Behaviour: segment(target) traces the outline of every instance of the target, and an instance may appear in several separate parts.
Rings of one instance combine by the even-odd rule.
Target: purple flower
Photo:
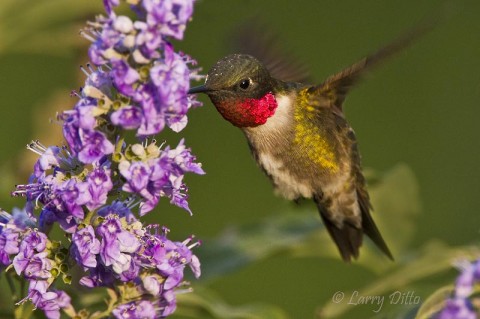
[[[26,196],[31,205],[44,204],[40,214],[38,227],[43,231],[47,231],[55,222],[59,223],[63,230],[69,232],[73,232],[77,222],[74,218],[83,218],[84,214],[82,206],[91,200],[91,196],[88,190],[88,184],[84,182],[80,182],[74,178],[66,180],[62,182],[63,172],[57,171],[59,177],[42,174],[39,178],[32,177],[30,184],[22,185],[17,185],[17,190],[12,194],[15,196]]]
[[[10,218],[10,223],[14,222],[13,223],[18,230],[24,230],[27,228],[34,228],[36,225],[36,219],[33,215],[33,210],[34,208],[32,203],[27,202],[24,208],[23,209],[19,209],[14,207],[12,210],[12,214]],[[9,215],[8,212],[7,215]]]
[[[16,254],[19,252],[18,243],[19,234],[11,229],[5,229],[0,235],[0,262],[4,265],[9,265],[10,263],[9,255]]]
[[[171,175],[170,176],[171,187],[165,187],[163,190],[164,194],[170,199],[170,203],[184,209],[192,215],[192,213],[189,207],[187,199],[188,199],[188,195],[184,193],[188,190],[183,182],[183,175],[179,176]]]
[[[144,240],[147,244],[144,251],[144,255],[147,256],[151,264],[156,267],[159,272],[159,274],[166,278],[162,288],[168,290],[172,289],[179,285],[183,278],[184,269],[186,265],[190,265],[196,277],[200,275],[200,265],[198,260],[192,253],[190,249],[197,245],[196,243],[189,247],[185,245],[191,241],[191,237],[183,242],[173,242],[169,240],[163,235],[150,235]],[[151,280],[147,281],[149,289],[154,289],[153,282]]]
[[[68,150],[64,147],[51,146],[47,148],[38,141],[33,141],[27,145],[27,149],[41,156],[34,165],[34,171],[33,176],[36,178],[40,178],[48,173],[53,175],[58,170],[67,171],[75,169],[79,164],[78,160],[72,156]]]
[[[103,0],[103,2],[106,12],[110,15],[112,12],[113,7],[115,7],[119,5],[119,0]]]
[[[40,253],[45,251],[47,243],[47,236],[43,233],[36,231],[30,231],[24,238],[20,246],[20,250],[23,252],[26,257],[32,257],[36,253]]]
[[[130,210],[129,205],[130,203],[116,200],[117,201],[113,201],[111,205],[104,206],[97,211],[98,215],[104,217],[115,214],[116,215],[117,215],[121,218],[125,218],[128,223],[132,223],[136,221],[137,220],[131,209]]]
[[[450,299],[446,301],[446,305],[444,309],[437,315],[436,319],[476,319],[477,316],[470,301],[468,299],[460,298],[456,298],[454,299]]]
[[[186,115],[174,115],[167,118],[167,126],[175,132],[179,132],[185,128],[188,122],[188,119]]]
[[[121,58],[123,53],[128,52],[134,43],[133,33],[131,36],[129,33],[133,32],[133,25],[130,19],[124,16],[115,16],[113,13],[109,18],[101,17],[97,18],[96,24],[100,26],[100,32],[97,30],[92,31],[91,35],[84,32],[83,36],[93,41],[93,43],[89,49],[89,55],[92,62],[97,65],[103,65],[110,61]]]
[[[126,106],[112,113],[110,119],[114,125],[118,125],[126,129],[137,129],[140,125],[142,121],[142,113],[141,109],[135,106]]]
[[[143,300],[139,302],[132,302],[125,304],[120,305],[116,308],[112,312],[116,319],[129,319],[133,318],[150,319],[158,318],[154,305],[150,301]]]
[[[161,307],[160,316],[163,317],[169,316],[171,314],[176,310],[176,298],[174,293],[173,290],[166,290],[162,295],[163,298],[160,300],[159,305]]]
[[[165,151],[168,157],[173,160],[173,162],[178,168],[178,172],[191,172],[202,175],[205,174],[199,163],[195,163],[196,157],[191,154],[191,150],[185,147],[184,142],[182,138],[178,145],[175,149],[166,149]]]
[[[147,228],[155,234],[145,233],[141,240],[143,247],[139,250],[141,254],[135,252],[133,255],[137,264],[143,265],[144,269],[151,269],[139,277],[142,278],[141,285],[137,286],[138,291],[135,295],[142,295],[144,299],[140,301],[136,301],[118,306],[113,312],[116,318],[140,318],[136,316],[149,318],[150,304],[157,312],[150,314],[156,318],[168,316],[176,309],[176,298],[174,289],[180,286],[183,282],[183,272],[186,265],[190,265],[196,276],[200,275],[199,263],[197,258],[193,255],[190,249],[197,245],[197,243],[187,246],[191,242],[192,237],[182,242],[172,242],[166,238],[167,228],[162,228],[159,234],[160,227],[156,226],[151,226]],[[148,300],[148,304],[144,305],[141,303]],[[152,271],[156,268],[156,272]]]
[[[479,259],[473,264],[474,269],[473,274],[474,272],[474,279],[476,282],[480,282],[480,259]]]
[[[13,260],[13,265],[17,275],[23,274],[24,278],[37,280],[40,279],[47,279],[51,277],[50,271],[52,267],[52,263],[47,257],[48,253],[46,252],[38,253],[31,256],[25,255],[24,251],[20,251],[18,255],[17,254]]]
[[[161,167],[165,171],[169,173],[168,181],[170,182],[168,186],[163,188],[165,196],[169,197],[172,203],[186,210],[191,213],[188,205],[186,192],[187,188],[183,182],[183,174],[187,172],[193,172],[199,174],[204,174],[200,164],[193,162],[195,161],[195,157],[191,155],[190,150],[185,148],[183,138],[175,149],[170,149],[168,146],[162,153],[159,160],[156,165]]]
[[[117,239],[118,244],[119,248],[120,251],[126,253],[132,253],[136,252],[139,248],[140,247],[140,243],[134,234],[133,234],[128,231],[124,230],[118,234]]]
[[[129,96],[133,96],[135,92],[135,88],[134,84],[139,80],[140,76],[136,70],[129,66],[127,62],[123,60],[115,60],[111,62],[112,64],[112,69],[110,73],[114,83],[119,92],[125,95]]]
[[[60,319],[60,309],[65,308],[71,307],[71,300],[69,296],[63,291],[47,291],[48,285],[46,281],[31,281],[29,288],[29,294],[28,298],[31,300],[35,307],[44,311],[45,315],[48,319]]]
[[[16,190],[12,192],[12,196],[22,196],[26,197],[29,202],[39,202],[45,205],[47,202],[51,202],[51,196],[55,188],[60,185],[60,181],[56,180],[53,175],[47,175],[43,173],[36,177],[34,173],[30,178],[28,184],[22,184],[16,185]]]
[[[97,267],[89,269],[89,275],[81,278],[79,282],[82,285],[90,288],[97,287],[113,287],[115,281],[115,277],[113,272],[109,269],[105,267],[101,264],[98,264]]]
[[[85,267],[95,268],[97,265],[96,255],[100,253],[100,242],[95,236],[94,230],[92,226],[88,224],[88,226],[78,231],[73,235],[72,240],[72,250],[75,260],[81,265]]]
[[[110,176],[111,170],[103,167],[96,167],[87,177],[86,181],[88,185],[88,192],[90,193],[91,199],[90,201],[86,202],[86,205],[89,210],[92,210],[98,208],[107,202],[107,197],[108,193],[113,187],[113,185]]]
[[[190,154],[190,149],[186,149],[182,139],[176,149],[165,148],[163,151],[159,150],[159,156],[148,160],[147,163],[136,161],[131,162],[124,160],[119,165],[120,172],[127,182],[121,189],[126,192],[140,195],[143,199],[140,206],[140,215],[144,215],[155,207],[162,196],[170,198],[171,203],[185,209],[191,213],[187,201],[188,197],[186,194],[187,188],[183,182],[183,177],[186,172],[193,172],[199,174],[204,174],[200,164],[194,162],[196,158]]]
[[[155,102],[153,97],[147,94],[145,94],[140,102],[142,108],[143,116],[141,124],[137,132],[137,136],[147,136],[156,134],[163,130],[165,123],[165,119],[164,110],[156,108]],[[141,87],[146,90],[149,89],[148,86]]]
[[[83,131],[90,131],[94,129],[96,125],[96,120],[94,112],[96,107],[96,105],[83,105],[79,107],[78,106],[76,110],[78,113],[78,127]]]
[[[129,5],[139,19],[135,20],[127,16],[117,16],[114,11],[120,0],[103,0],[107,17],[99,16],[83,30],[82,35],[92,42],[88,52],[95,67],[88,64],[81,69],[87,77],[80,91],[71,93],[79,99],[73,109],[62,112],[57,118],[63,122],[63,130],[66,146],[45,147],[36,140],[27,147],[40,156],[28,183],[17,186],[12,196],[26,196],[27,204],[24,210],[14,210],[13,215],[0,211],[0,267],[11,266],[20,279],[29,283],[28,294],[20,303],[30,300],[35,308],[42,309],[48,319],[59,319],[62,308],[68,314],[76,313],[66,292],[54,290],[61,278],[68,284],[74,277],[66,263],[73,260],[81,267],[80,284],[89,288],[106,287],[117,294],[105,315],[120,318],[156,318],[169,316],[176,308],[176,289],[187,284],[184,280],[184,270],[189,266],[197,278],[200,274],[200,262],[191,250],[198,243],[190,244],[191,238],[179,243],[167,239],[167,229],[154,225],[143,226],[131,210],[135,208],[141,216],[154,208],[161,197],[169,198],[170,202],[189,211],[184,176],[187,172],[205,174],[182,140],[176,148],[161,148],[152,143],[128,145],[129,136],[124,130],[136,130],[135,135],[144,141],[150,140],[166,126],[177,132],[183,129],[187,123],[187,111],[200,103],[187,94],[191,79],[198,79],[198,69],[189,70],[189,66],[195,62],[187,56],[175,52],[169,38],[182,39],[186,23],[191,19],[194,0],[141,0]],[[66,235],[61,242],[48,239],[47,235],[56,223]]]
[[[137,251],[140,247],[140,243],[134,235],[127,231],[122,229],[121,223],[117,216],[113,215],[106,217],[104,222],[96,229],[101,238],[100,255],[102,261],[105,266],[111,266],[113,271],[118,274],[131,270],[132,257],[131,254]]]
[[[81,219],[84,218],[84,212],[82,206],[90,202],[92,198],[89,191],[89,184],[85,182],[80,182],[74,179],[68,179],[62,186],[59,192],[62,199],[64,205],[69,213],[73,216]]]
[[[131,163],[127,161],[122,161],[119,165],[119,169],[122,176],[126,178],[127,183],[123,185],[122,190],[123,190],[129,193],[135,193],[141,195],[145,201],[141,204],[140,215],[142,215],[154,208],[157,204],[159,199],[160,193],[159,186],[160,188],[164,185],[159,185],[151,182],[150,177],[151,177],[150,168],[147,164],[137,161]]]
[[[147,24],[159,27],[161,33],[166,36],[170,36],[180,40],[182,39],[186,24],[192,15],[193,9],[193,0],[143,0],[142,4],[147,13]]]
[[[11,264],[10,256],[19,253],[19,235],[18,231],[13,228],[3,228],[0,234],[0,263],[6,266]]]
[[[93,64],[94,64],[98,66],[105,65],[108,61],[107,59],[103,57],[103,50],[105,49],[100,41],[96,41],[89,47],[88,52],[89,57]],[[87,34],[85,33],[84,37],[88,38],[89,36],[85,35]]]
[[[104,221],[97,229],[98,234],[102,237],[101,248],[101,256],[102,260],[106,266],[112,265],[116,260],[119,257],[120,253],[116,239],[118,235],[122,230],[120,220],[113,215],[111,216],[107,216]]]
[[[27,227],[31,227],[35,225],[36,219],[29,213],[30,208],[28,204],[25,209],[20,209],[14,208],[12,214],[0,210],[0,265],[8,266],[12,263],[10,257],[19,253],[21,237],[27,231]],[[36,249],[43,251],[45,249],[46,239],[41,235],[39,233],[33,232],[33,234],[27,235],[22,246],[22,250],[30,256],[31,256]],[[29,246],[30,243],[32,247]]]
[[[159,104],[156,108],[163,108],[167,116],[167,126],[174,127],[177,132],[184,128],[187,122],[185,116],[189,107],[189,102],[187,97],[187,93],[189,86],[190,72],[184,58],[174,52],[172,46],[168,45],[165,48],[165,57],[163,61],[154,65],[150,71],[150,77],[155,87],[155,93]]]
[[[128,183],[123,185],[122,189],[127,192],[132,193],[139,193],[147,197],[151,197],[146,192],[146,188],[149,181],[150,173],[150,169],[147,164],[138,161],[131,163],[127,161],[122,161],[119,165],[119,169],[121,174],[125,178]]]
[[[40,213],[39,222],[39,226],[42,231],[46,231],[56,222],[58,222],[60,227],[67,233],[72,233],[76,231],[77,223],[73,215],[69,214],[62,206],[61,209],[57,209],[54,207],[44,207]]]
[[[161,282],[158,280],[163,278],[157,276],[151,275],[143,278],[142,282],[143,286],[147,292],[154,296],[159,295],[162,287],[161,286]]]
[[[97,126],[96,112],[98,111],[97,100],[90,98],[85,98],[80,100],[72,111],[65,111],[58,118],[64,121],[63,128],[63,135],[69,146],[73,156],[78,156],[78,160],[83,163],[88,164],[98,161],[104,156],[113,153],[114,149],[113,145],[102,132],[95,130]]]
[[[45,314],[48,319],[60,319],[60,309],[71,307],[71,300],[70,296],[63,291],[56,291],[54,292],[48,292],[42,295],[42,298],[37,305],[38,308],[44,311]]]
[[[157,257],[157,268],[163,275],[168,276],[164,284],[164,289],[169,290],[175,288],[183,279],[183,275],[184,269],[186,264],[190,263],[192,256],[191,251],[185,246],[181,243],[175,243],[169,242],[168,245],[164,243],[166,247],[166,253],[174,257],[166,258],[160,255],[155,256]]]
[[[164,40],[160,31],[156,26],[150,26],[143,22],[138,21],[134,24],[138,32],[135,38],[135,44],[139,49],[133,53],[133,57],[136,62],[142,64],[148,63],[152,59],[156,59],[160,57],[159,50],[162,46],[164,44]]]
[[[473,291],[473,286],[480,281],[478,274],[480,273],[480,259],[473,263],[466,261],[459,262],[457,266],[463,270],[456,280],[455,289],[453,296],[446,300],[445,308],[434,317],[437,319],[472,319],[477,318],[476,312],[474,311],[472,303],[469,299]]]
[[[89,92],[91,87],[92,88],[99,91],[108,97],[112,98],[114,94],[114,90],[111,77],[109,73],[104,71],[101,67],[94,68],[88,63],[86,68],[81,67],[81,69],[87,77],[84,87],[82,90],[82,96],[84,99],[88,97],[85,93]]]
[[[119,274],[118,278],[123,282],[131,282],[136,281],[139,275],[140,270],[140,266],[132,259],[132,261],[130,264],[128,269],[124,270]]]
[[[474,265],[470,263],[465,263],[464,268],[460,275],[458,277],[456,281],[455,288],[455,296],[461,298],[466,298],[471,295],[475,281],[475,275],[474,277],[475,270]]]
[[[78,118],[78,112],[65,112],[58,116],[59,120],[63,120],[63,124],[62,129],[64,138],[68,145],[73,155],[77,155],[77,153],[81,150],[82,144],[79,133]]]
[[[104,156],[113,153],[114,147],[112,143],[107,139],[103,133],[96,131],[89,131],[79,130],[79,134],[80,140],[82,146],[80,151],[78,153],[78,159],[82,162],[86,164],[92,163],[99,160]]]
[[[35,176],[39,176],[43,173],[52,168],[60,166],[60,162],[58,158],[61,148],[57,147],[42,148],[42,145],[38,143],[30,143],[27,148],[36,152],[40,154],[39,158],[35,164],[34,168]]]

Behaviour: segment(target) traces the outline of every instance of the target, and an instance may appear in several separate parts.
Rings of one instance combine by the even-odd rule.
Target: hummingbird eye
[[[240,88],[244,90],[248,89],[251,83],[251,80],[249,79],[244,79],[240,81],[239,86]]]

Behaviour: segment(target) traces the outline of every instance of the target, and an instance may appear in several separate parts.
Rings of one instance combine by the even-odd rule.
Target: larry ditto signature
[[[373,305],[377,307],[372,311],[376,313],[380,312],[386,299],[389,304],[400,305],[417,305],[421,303],[421,298],[412,291],[403,292],[399,291],[396,291],[386,296],[382,295],[363,295],[358,292],[360,291],[353,291],[347,300],[345,292],[338,291],[333,294],[332,299],[333,302],[339,304],[337,303],[347,302],[348,305],[356,306],[359,305]]]

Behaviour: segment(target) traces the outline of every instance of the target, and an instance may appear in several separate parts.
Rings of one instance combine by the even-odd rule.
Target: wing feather
[[[423,35],[434,28],[435,23],[431,21],[414,28],[404,34],[391,43],[372,54],[367,56],[359,61],[326,79],[321,85],[314,86],[309,89],[311,93],[319,94],[328,99],[331,105],[341,110],[348,91],[360,80],[365,73],[406,48]]]

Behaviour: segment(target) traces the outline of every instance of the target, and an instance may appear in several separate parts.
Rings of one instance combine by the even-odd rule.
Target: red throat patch
[[[250,98],[234,102],[230,101],[223,101],[217,107],[222,116],[234,125],[238,127],[252,127],[264,124],[267,120],[270,117],[274,114],[278,104],[273,93],[269,92],[259,99]]]

